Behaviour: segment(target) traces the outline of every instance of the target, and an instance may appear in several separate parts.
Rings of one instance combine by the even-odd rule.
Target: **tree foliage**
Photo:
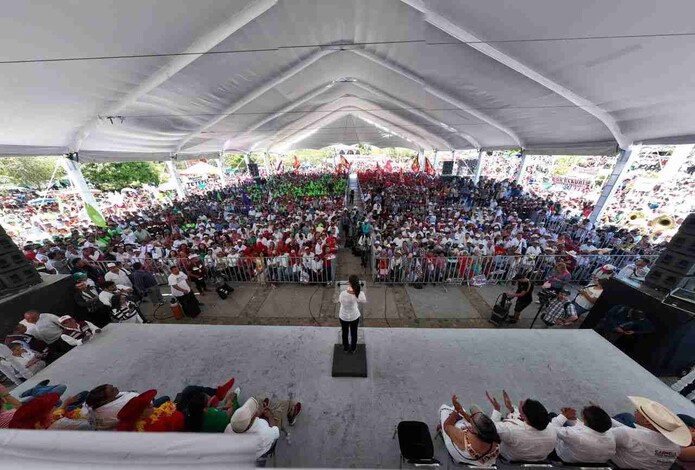
[[[48,185],[56,165],[59,164],[58,157],[7,157],[5,158],[0,158],[0,177],[7,182],[17,185],[39,189],[43,189]],[[57,170],[55,180],[59,179],[66,176],[61,165]]]
[[[159,165],[151,162],[126,162],[122,163],[91,163],[81,165],[81,169],[85,179],[99,189],[104,190],[120,190],[126,187],[136,188],[140,187],[144,184],[157,185],[160,183],[160,175],[161,169]]]

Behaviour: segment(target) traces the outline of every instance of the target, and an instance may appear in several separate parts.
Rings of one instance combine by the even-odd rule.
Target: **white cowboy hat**
[[[653,425],[655,429],[666,437],[666,438],[682,447],[689,446],[692,440],[692,436],[686,424],[675,414],[667,408],[659,403],[647,398],[641,397],[628,396],[628,398],[642,415]]]
[[[252,420],[258,411],[259,405],[255,398],[249,398],[241,407],[234,412],[231,418],[230,423],[232,430],[236,433],[241,433],[245,432],[251,423]]]

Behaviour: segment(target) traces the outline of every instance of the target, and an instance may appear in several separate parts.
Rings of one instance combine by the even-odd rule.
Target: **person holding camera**
[[[569,326],[578,319],[578,317],[575,306],[569,299],[570,291],[566,287],[557,292],[557,296],[545,307],[541,318],[543,322],[548,328],[560,326]]]
[[[359,304],[368,302],[365,295],[361,290],[359,278],[355,275],[350,275],[348,279],[349,286],[346,291],[341,292],[339,297],[340,307],[339,315],[342,331],[342,337],[343,349],[345,353],[352,354],[355,352],[357,343],[357,333],[360,316]],[[350,334],[350,341],[348,344],[348,330]]]

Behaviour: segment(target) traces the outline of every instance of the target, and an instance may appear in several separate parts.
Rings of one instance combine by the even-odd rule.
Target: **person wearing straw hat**
[[[634,414],[624,413],[614,417],[612,432],[616,441],[616,453],[611,462],[620,468],[641,469],[648,470],[669,469],[681,452],[681,448],[690,445],[692,441],[692,436],[687,426],[680,417],[658,402],[643,397],[627,396],[635,407]]]
[[[268,398],[250,398],[238,409],[233,414],[229,423],[224,433],[251,433],[260,436],[256,455],[258,459],[269,451],[280,436],[280,430],[285,428],[285,423],[293,427],[302,409],[301,403],[294,400],[279,400],[272,404]]]

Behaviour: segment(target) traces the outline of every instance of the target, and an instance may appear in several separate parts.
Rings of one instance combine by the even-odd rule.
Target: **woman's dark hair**
[[[358,276],[353,274],[349,276],[348,281],[353,290],[355,296],[358,297],[361,291],[361,288]]]
[[[207,405],[208,397],[204,392],[197,392],[192,395],[186,407],[185,414],[185,429],[189,432],[201,432],[202,430],[204,419],[204,411]]]
[[[526,399],[522,407],[522,410],[526,419],[526,422],[534,428],[541,431],[547,427],[550,422],[547,410],[539,401],[532,399]]]
[[[484,442],[491,444],[496,443],[500,443],[501,439],[497,431],[496,426],[492,419],[482,413],[477,413],[472,416],[472,420],[475,430],[475,435]]]
[[[87,406],[95,410],[105,404],[106,396],[106,389],[108,386],[108,384],[103,384],[92,389],[88,394],[85,402]]]
[[[112,308],[120,308],[121,300],[121,294],[115,294],[111,297],[110,302],[111,309]]]
[[[600,433],[603,433],[609,430],[612,426],[612,421],[610,416],[600,407],[592,405],[593,406],[588,406],[583,409],[582,413],[586,426]]]

